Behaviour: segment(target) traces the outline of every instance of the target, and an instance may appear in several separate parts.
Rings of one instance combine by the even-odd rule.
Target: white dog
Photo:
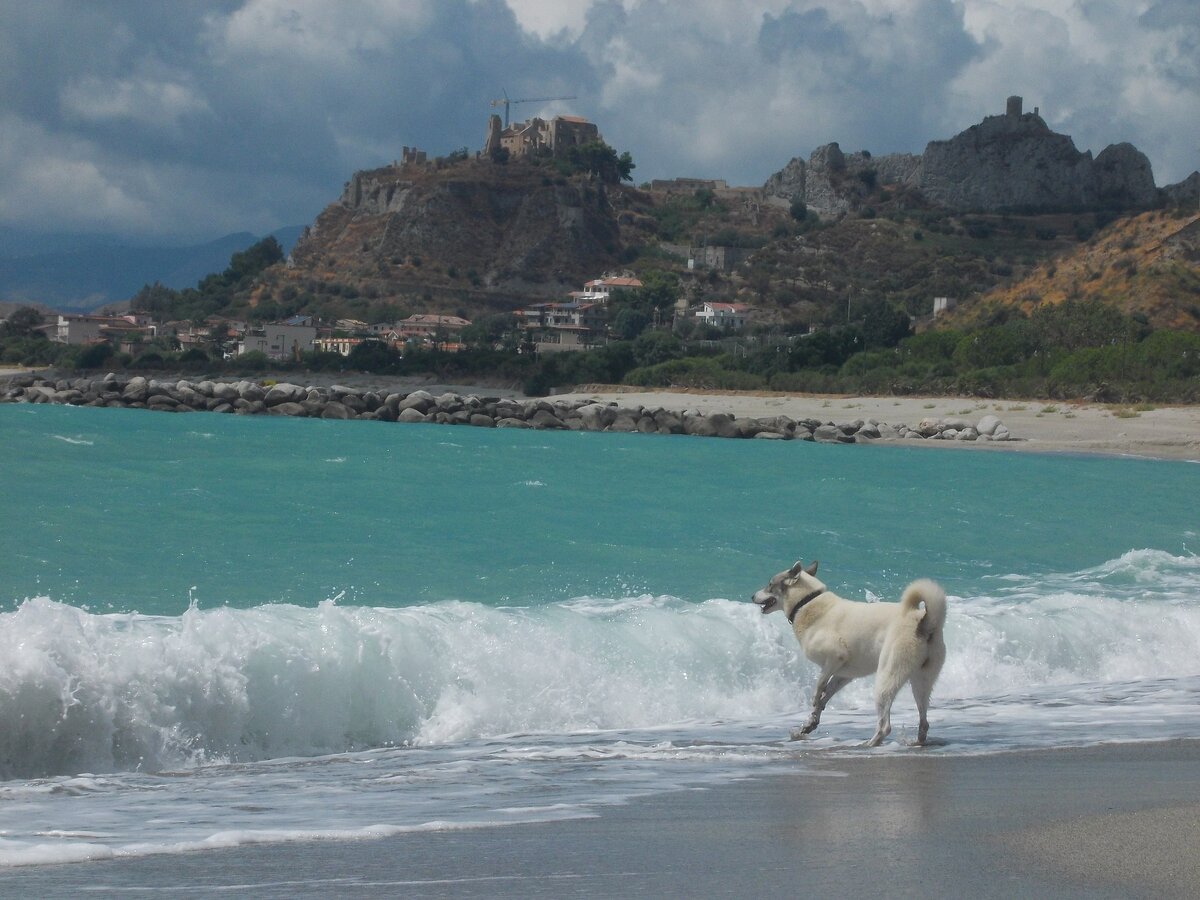
[[[831,698],[852,680],[875,673],[875,701],[878,718],[877,729],[866,746],[876,746],[891,732],[890,713],[895,695],[909,681],[919,713],[918,743],[925,744],[928,728],[927,712],[930,695],[945,659],[943,628],[946,612],[945,592],[934,582],[923,578],[907,586],[899,603],[863,603],[849,601],[832,594],[816,576],[817,561],[806,567],[800,562],[776,576],[752,598],[764,614],[783,609],[806,656],[821,668],[813,699],[812,713],[803,728],[793,734],[793,738],[808,734],[818,727],[822,711]]]

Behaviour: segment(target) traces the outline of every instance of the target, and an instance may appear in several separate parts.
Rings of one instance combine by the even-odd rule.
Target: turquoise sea
[[[863,752],[960,754],[1196,735],[1200,721],[1200,465],[1177,462],[1003,452],[504,430],[10,404],[0,415],[0,865],[24,865],[320,837],[333,839],[577,817],[635,796],[742,777],[781,763],[801,772],[813,755]],[[878,752],[858,748],[873,730],[869,681],[839,694],[812,740],[785,740],[806,707],[816,670],[801,657],[783,616],[760,616],[748,596],[797,558],[820,560],[823,580],[843,597],[893,601],[913,577],[936,578],[949,592],[948,661],[933,697],[931,748],[911,748],[916,713],[906,694],[895,705],[893,740]]]

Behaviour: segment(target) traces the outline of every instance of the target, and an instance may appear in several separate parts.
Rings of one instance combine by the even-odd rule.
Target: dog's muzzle
[[[768,614],[778,607],[778,599],[772,594],[766,591],[760,590],[752,597],[752,601],[759,606],[762,614]]]

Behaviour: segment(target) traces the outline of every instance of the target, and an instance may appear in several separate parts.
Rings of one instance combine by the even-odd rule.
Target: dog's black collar
[[[826,592],[826,588],[821,588],[807,595],[803,598],[787,613],[787,617],[790,623],[794,624],[795,618],[799,610],[817,597]]]

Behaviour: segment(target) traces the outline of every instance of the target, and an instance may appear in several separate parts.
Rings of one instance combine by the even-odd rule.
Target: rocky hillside
[[[877,184],[918,192],[927,203],[953,212],[1042,212],[1146,209],[1176,196],[1183,186],[1156,187],[1148,158],[1128,142],[1108,146],[1094,160],[1090,151],[1080,152],[1069,136],[1053,132],[1038,113],[1022,113],[1020,98],[1010,98],[1008,112],[990,117],[947,140],[932,140],[921,155],[905,154],[874,156],[865,151],[846,155],[835,142],[816,149],[807,161],[796,158],[764,184],[765,193],[789,201],[799,199],[825,214],[840,214],[861,207],[864,196]]]
[[[617,210],[629,205],[628,190],[579,176],[563,177],[551,169],[518,161],[501,166],[488,160],[462,159],[432,165],[391,166],[355,173],[338,200],[326,208],[296,244],[281,283],[301,284],[317,290],[334,282],[360,296],[404,296],[411,306],[419,305],[422,297],[430,307],[449,302],[466,310],[523,303],[531,296],[559,296],[616,264],[621,247]]]
[[[1093,295],[1132,307],[1147,303],[1152,321],[1196,327],[1185,310],[1196,302],[1186,260],[1178,271],[1147,249],[1138,235],[1092,238],[1116,217],[1170,204],[1191,203],[1200,190],[1200,175],[1160,190],[1145,156],[1127,143],[1108,147],[1094,159],[1012,98],[1005,115],[991,116],[948,140],[931,141],[923,154],[844,153],[836,143],[817,148],[807,160],[794,159],[759,190],[694,183],[646,191],[563,169],[560,160],[527,157],[505,161],[461,153],[446,159],[359,171],[298,241],[287,263],[265,273],[240,315],[275,317],[299,312],[380,321],[414,312],[449,312],[473,318],[563,296],[608,271],[670,271],[679,276],[689,303],[735,299],[755,306],[757,322],[788,327],[837,324],[879,301],[927,318],[935,296],[954,298],[963,314],[984,295],[1001,304],[1008,297]],[[1144,216],[1132,230],[1148,236],[1161,220]],[[1084,254],[1078,275],[1068,261],[1077,251]],[[724,262],[705,265],[714,248]]]
[[[1066,252],[1044,261],[1026,276],[987,292],[976,301],[958,310],[950,321],[966,325],[993,314],[998,309],[1015,308],[1027,313],[1042,304],[1059,303],[1066,299],[1096,299],[1130,314],[1141,314],[1153,327],[1200,331],[1200,215],[1179,217],[1160,210],[1117,220],[1100,232]]]

